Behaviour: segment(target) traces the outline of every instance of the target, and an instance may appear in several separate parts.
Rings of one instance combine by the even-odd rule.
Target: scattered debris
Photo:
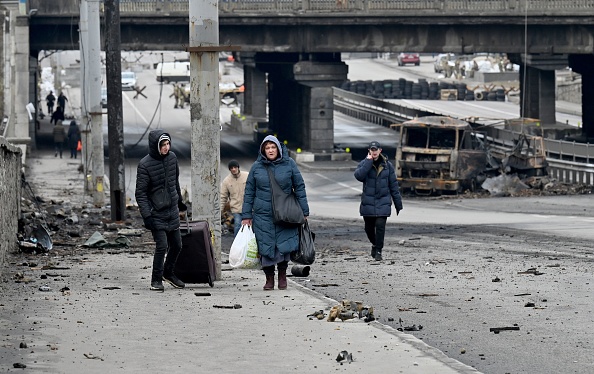
[[[501,282],[501,279],[500,278],[496,276],[493,280],[492,278],[492,282]]]
[[[134,229],[124,228],[126,229],[121,229],[117,231],[118,236],[119,235],[126,236],[142,236],[145,230],[141,229]]]
[[[214,308],[227,309],[240,309],[243,307],[239,304],[235,304],[233,305],[213,305]]]
[[[25,342],[21,342],[19,346],[19,348],[28,348],[27,344]]]
[[[371,322],[375,320],[373,312],[373,307],[368,306],[364,306],[362,302],[353,302],[345,299],[339,304],[331,308],[327,320],[329,322],[334,322],[337,318],[344,322],[346,320],[357,318],[362,319],[366,322]]]
[[[308,277],[310,273],[310,266],[308,265],[293,265],[291,268],[291,273],[293,276],[300,277]]]
[[[514,326],[490,328],[490,332],[492,332],[496,334],[499,334],[499,332],[507,330],[515,331],[519,331],[520,329],[520,327],[515,324]]]
[[[336,359],[337,362],[341,362],[342,365],[342,361],[346,360],[349,364],[354,361],[353,356],[352,358],[352,353],[347,352],[349,351],[344,350],[339,353]]]
[[[85,353],[82,355],[88,359],[98,359],[102,361],[104,361],[104,359],[98,356],[96,356],[91,353]]]
[[[39,287],[39,291],[46,292],[50,292],[52,289],[47,285],[43,285]]]
[[[526,307],[535,307],[535,303],[533,302],[528,302],[523,306]]]
[[[316,318],[319,320],[323,319],[325,318],[325,314],[323,310],[318,310],[306,316],[309,317],[311,318],[309,319]]]
[[[123,247],[128,248],[131,244],[130,240],[125,236],[119,236],[112,242],[108,242],[99,232],[95,231],[92,235],[83,245],[83,247],[88,247],[103,248],[112,247],[119,248]]]
[[[199,297],[210,296],[211,296],[211,293],[209,292],[195,292],[194,295]]]
[[[21,363],[13,363],[13,368],[21,368],[23,369],[28,367],[25,364]]]
[[[529,274],[538,275],[542,275],[545,274],[539,271],[535,268],[530,268],[525,271],[518,272],[517,274]]]
[[[116,290],[121,289],[120,287],[116,286],[106,286],[108,287],[103,287],[103,289],[108,290]]]
[[[528,293],[522,293],[518,294],[513,295],[515,296],[529,296],[532,294]]]
[[[399,318],[399,321],[400,327],[396,329],[401,332],[406,331],[419,331],[423,329],[423,326],[414,324],[410,326],[403,326],[402,324],[403,322],[401,318]]]

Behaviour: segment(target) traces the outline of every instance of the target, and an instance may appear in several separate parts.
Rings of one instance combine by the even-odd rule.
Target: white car
[[[107,108],[107,88],[105,87],[101,87],[101,107],[103,108]]]
[[[125,72],[121,72],[121,80],[122,90],[133,90],[136,85],[136,75],[134,72],[126,71]]]

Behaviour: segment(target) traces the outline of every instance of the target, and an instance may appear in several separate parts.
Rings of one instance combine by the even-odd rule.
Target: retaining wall
[[[0,240],[0,276],[3,270],[7,253],[18,249],[17,237],[18,227],[18,220],[20,216],[21,184],[22,158],[22,152],[20,148],[13,145],[7,141],[4,137],[0,136]]]

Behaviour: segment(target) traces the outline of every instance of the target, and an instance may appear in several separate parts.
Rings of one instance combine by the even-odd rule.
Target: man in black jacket
[[[383,259],[382,252],[384,244],[385,228],[387,219],[391,214],[391,207],[393,202],[395,207],[397,216],[403,208],[402,201],[394,168],[385,156],[381,154],[382,150],[379,142],[373,140],[368,147],[368,154],[366,158],[360,162],[354,174],[355,178],[359,181],[363,183],[363,191],[361,196],[360,213],[364,220],[365,224],[365,231],[369,240],[372,245],[371,251],[371,255],[375,260],[380,261]]]
[[[179,180],[179,168],[176,154],[170,151],[171,143],[170,135],[162,130],[154,130],[149,133],[149,154],[138,163],[135,196],[146,228],[151,230],[156,246],[153,261],[151,284],[151,290],[164,291],[162,280],[166,281],[176,288],[184,288],[185,284],[175,276],[173,271],[182,246],[180,228],[180,212],[184,212],[188,209],[182,201]]]

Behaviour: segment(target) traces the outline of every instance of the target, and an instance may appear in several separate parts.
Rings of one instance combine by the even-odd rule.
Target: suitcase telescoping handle
[[[180,232],[182,236],[186,236],[191,234],[192,231],[190,226],[187,212],[186,212],[185,216],[185,220],[186,226],[185,228],[180,227]]]

